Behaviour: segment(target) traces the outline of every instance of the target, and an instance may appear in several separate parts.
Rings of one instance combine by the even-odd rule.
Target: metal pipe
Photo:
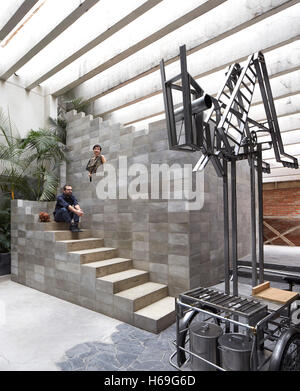
[[[179,300],[178,299],[178,303],[183,306],[187,308],[192,309],[197,311],[208,315],[213,317],[214,318],[220,319],[226,322],[229,322],[239,326],[241,326],[245,328],[250,330],[253,333],[255,329],[255,327],[249,325],[244,323],[242,323],[233,319],[227,318],[229,317],[224,317],[220,315],[214,314],[216,313],[212,314],[211,312],[201,309],[202,308],[193,307],[190,305],[184,303]]]
[[[199,98],[192,101],[191,104],[192,114],[198,114],[212,107],[212,101],[211,97],[207,94],[204,94],[203,96]],[[176,122],[182,120],[184,117],[184,107],[180,107],[175,110],[174,111],[175,120]]]
[[[264,269],[264,271],[269,273],[274,274],[285,276],[296,277],[300,277],[300,274],[296,274],[287,272],[283,272],[272,269],[267,269],[268,268]],[[252,269],[252,266],[240,265],[236,268],[241,269]],[[232,277],[229,279],[232,280]],[[258,268],[257,269],[258,271]]]
[[[229,269],[229,224],[228,201],[228,166],[227,162],[224,158],[223,161],[223,173],[224,171],[223,180],[223,195],[224,217],[224,265],[225,287],[225,293],[229,295],[230,294]]]
[[[255,178],[254,157],[252,148],[251,146],[250,163],[250,167],[251,201],[251,236],[252,240],[251,244],[252,258],[252,287],[255,287],[257,284],[257,275],[256,266],[257,262],[256,249],[256,213],[255,190]]]
[[[236,163],[235,159],[232,159],[231,164],[231,200],[232,208],[231,213],[232,211],[232,259],[233,281],[233,295],[238,297],[238,286],[237,263],[237,257],[238,259],[237,250],[237,208],[236,185]]]
[[[225,369],[210,361],[209,361],[195,353],[191,351],[180,346],[179,345],[179,349],[180,349],[189,354],[197,358],[214,367],[219,370],[223,371],[227,371]]]
[[[260,284],[264,282],[264,257],[263,226],[263,195],[262,172],[262,148],[260,144],[257,147],[258,154],[257,155],[257,171],[258,193],[258,240],[259,240],[258,244],[259,250],[258,248],[259,271],[259,282]]]

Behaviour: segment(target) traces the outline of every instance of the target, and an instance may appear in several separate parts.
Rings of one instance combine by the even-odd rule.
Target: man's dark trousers
[[[70,223],[72,219],[74,219],[74,223],[78,223],[79,221],[79,216],[72,212],[66,208],[61,208],[55,211],[55,221],[58,222],[66,222]]]

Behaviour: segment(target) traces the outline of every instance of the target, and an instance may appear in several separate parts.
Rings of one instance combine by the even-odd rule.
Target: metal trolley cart
[[[300,329],[293,325],[291,314],[291,306],[297,300],[298,294],[283,304],[278,304],[252,298],[246,294],[249,286],[241,284],[240,288],[245,291],[245,295],[234,296],[226,294],[220,287],[198,288],[182,293],[176,301],[176,350],[170,358],[170,363],[179,370],[185,370],[189,369],[200,370],[300,370]],[[197,333],[203,326],[218,324],[221,331],[209,336],[204,332]],[[222,336],[229,336],[228,341],[236,339],[237,346],[229,347],[220,345]],[[192,339],[195,338],[195,331],[198,342],[191,344]],[[201,323],[194,322],[197,317],[201,317]],[[193,324],[198,325],[198,329],[191,329]],[[245,341],[249,349],[245,349]],[[210,343],[213,338],[215,343]],[[208,360],[213,357],[213,361]]]
[[[226,74],[224,83],[216,97],[208,96],[187,70],[186,49],[184,45],[180,49],[180,58],[181,72],[167,80],[163,59],[160,65],[169,144],[169,149],[191,152],[200,152],[201,156],[193,171],[203,170],[210,161],[223,184],[224,242],[224,286],[202,287],[180,294],[176,302],[177,326],[176,351],[172,356],[170,362],[178,369],[182,369],[253,370],[300,370],[300,329],[293,325],[291,312],[299,295],[293,294],[279,304],[252,296],[251,286],[238,284],[237,207],[236,176],[236,164],[242,160],[247,160],[250,168],[251,209],[252,289],[264,283],[263,219],[262,172],[270,173],[270,165],[263,161],[263,151],[273,149],[276,161],[293,170],[298,168],[298,160],[284,151],[281,135],[264,57],[261,52],[251,55],[243,66],[237,63],[230,66]],[[249,116],[254,90],[258,84],[267,120],[260,123]],[[182,93],[182,106],[175,108],[173,91]],[[231,214],[229,217],[229,190],[231,195]],[[263,142],[259,142],[259,134],[266,136]],[[230,282],[230,267],[232,267],[232,288]],[[173,363],[176,354],[178,363]],[[231,175],[227,175],[230,167]],[[231,223],[231,236],[229,227]]]

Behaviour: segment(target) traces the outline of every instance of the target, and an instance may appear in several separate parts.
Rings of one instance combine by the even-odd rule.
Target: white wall
[[[39,87],[28,93],[19,83],[17,77],[11,77],[8,82],[0,81],[0,105],[6,114],[9,107],[10,118],[19,131],[21,137],[25,136],[30,129],[36,130],[41,127],[41,128],[46,126],[49,113],[54,112],[49,109],[50,102],[49,98],[44,97],[45,92]]]

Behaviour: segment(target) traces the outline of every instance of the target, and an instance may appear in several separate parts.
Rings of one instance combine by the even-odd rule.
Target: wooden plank
[[[264,221],[263,224],[270,230],[277,235],[277,238],[275,239],[279,238],[283,240],[285,242],[290,246],[295,246],[295,244],[286,238],[278,231],[269,224],[268,223]]]
[[[282,304],[284,304],[291,300],[291,299],[295,298],[300,294],[297,292],[286,291],[281,289],[276,288],[272,288],[270,287],[254,295],[252,294],[253,297],[259,298],[270,301]]]
[[[288,230],[281,234],[283,236],[285,236],[290,233],[298,229],[300,229],[300,225],[297,226],[292,228]],[[273,238],[268,240],[264,243],[266,244],[270,243],[278,238],[279,237],[275,237]]]
[[[270,287],[270,282],[266,281],[268,282],[265,282],[252,288],[252,295],[254,295]]]

